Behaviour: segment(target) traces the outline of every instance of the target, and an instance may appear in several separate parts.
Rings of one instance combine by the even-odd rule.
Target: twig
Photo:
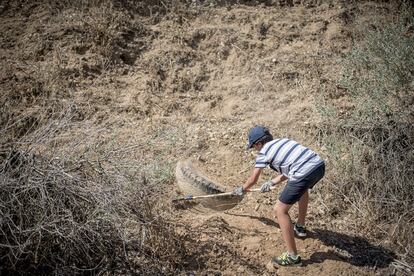
[[[264,91],[265,90],[266,90],[264,85],[258,76],[256,74],[256,77],[258,81],[261,85]]]
[[[246,52],[236,45],[232,43],[231,45],[233,45],[231,46],[237,49],[247,56],[249,56]]]

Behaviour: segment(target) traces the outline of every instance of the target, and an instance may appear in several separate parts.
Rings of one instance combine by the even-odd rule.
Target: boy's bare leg
[[[298,203],[298,223],[303,226],[305,225],[305,220],[307,212],[308,205],[309,199],[309,193],[307,189],[306,192],[303,194]]]
[[[282,232],[282,236],[287,247],[288,252],[297,255],[297,251],[295,242],[294,237],[294,233],[292,223],[289,215],[288,212],[292,205],[285,204],[278,200],[276,204],[274,209]]]

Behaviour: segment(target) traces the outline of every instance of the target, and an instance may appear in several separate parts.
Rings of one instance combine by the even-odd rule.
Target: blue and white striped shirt
[[[264,168],[269,165],[274,170],[289,178],[290,181],[294,181],[299,180],[308,175],[315,168],[324,162],[320,156],[311,150],[290,139],[285,138],[283,139],[276,139],[265,144],[256,157],[256,168]]]

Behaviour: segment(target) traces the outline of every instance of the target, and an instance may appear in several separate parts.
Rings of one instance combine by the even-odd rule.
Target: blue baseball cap
[[[265,127],[260,125],[258,125],[250,129],[248,136],[248,141],[249,141],[247,149],[249,149],[259,140],[263,137],[270,134],[268,128]]]

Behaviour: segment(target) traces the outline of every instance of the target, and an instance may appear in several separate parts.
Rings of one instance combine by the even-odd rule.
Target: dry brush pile
[[[55,156],[48,151],[41,155],[34,154],[24,146],[8,150],[2,148],[0,172],[0,246],[1,264],[0,269],[2,273],[18,274],[55,273],[62,274],[85,273],[93,271],[130,271],[143,274],[172,273],[183,260],[186,255],[180,235],[176,234],[171,223],[157,213],[152,202],[152,194],[146,193],[147,182],[146,178],[131,178],[115,167],[110,159],[95,161],[89,161],[79,156]]]
[[[57,99],[55,90],[48,88],[53,93],[29,93],[35,91],[44,92],[44,88],[37,81],[20,83],[8,81],[9,89],[2,95],[3,107],[0,134],[0,275],[75,274],[92,274],[103,271],[123,273],[152,274],[171,274],[182,266],[188,253],[184,250],[184,238],[175,231],[175,225],[165,217],[159,214],[155,200],[159,192],[151,183],[160,177],[158,172],[132,175],[125,168],[138,166],[136,164],[122,164],[125,160],[117,156],[115,152],[101,150],[100,145],[94,144],[89,145],[77,137],[63,145],[59,136],[64,135],[79,121],[78,109],[69,94],[67,87],[61,86],[59,91],[67,96]],[[72,148],[69,152],[63,148]]]
[[[125,168],[137,164],[122,165],[123,160],[107,152],[100,151],[98,145],[83,145],[82,141],[70,140],[71,145],[62,145],[59,138],[88,115],[75,99],[76,90],[82,89],[82,81],[106,74],[117,73],[119,69],[126,68],[145,46],[146,30],[132,17],[128,4],[137,8],[145,3],[110,1],[5,1],[0,8],[5,28],[1,42],[2,68],[0,78],[2,90],[0,101],[2,108],[0,116],[0,275],[59,274],[94,274],[98,272],[109,272],[147,274],[171,274],[181,269],[188,255],[184,248],[184,237],[176,232],[174,224],[158,212],[155,195],[159,192],[151,184],[154,176],[150,173],[131,176]],[[73,151],[62,151],[63,147],[73,147]],[[155,4],[152,12],[162,12]],[[20,17],[34,23],[30,27]],[[72,60],[82,55],[84,59]],[[145,6],[144,15],[150,6]],[[85,149],[81,153],[77,147]]]

